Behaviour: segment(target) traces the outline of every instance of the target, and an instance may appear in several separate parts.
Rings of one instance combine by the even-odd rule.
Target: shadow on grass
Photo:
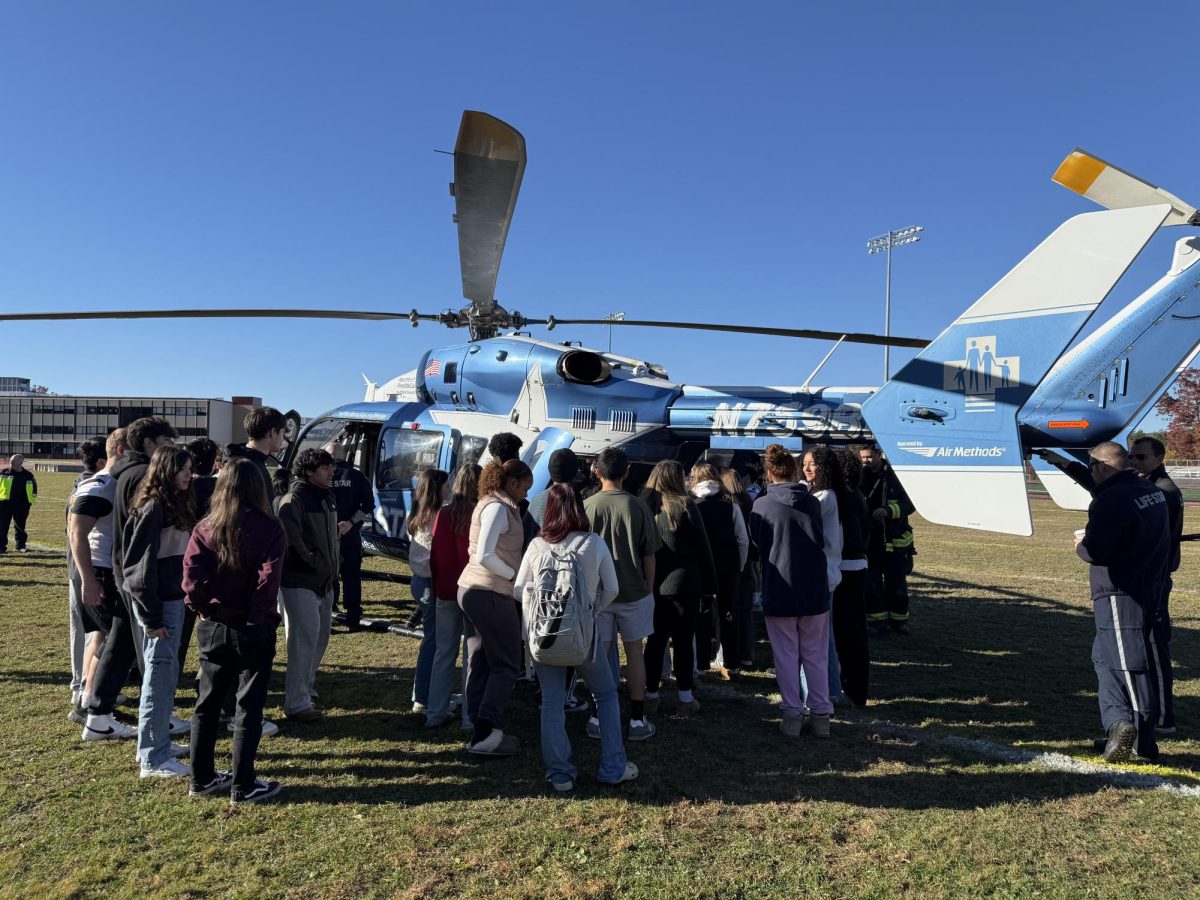
[[[989,586],[917,573],[909,579],[913,598],[913,633],[909,636],[872,637],[874,715],[915,724],[932,724],[955,733],[974,732],[979,736],[1008,741],[1071,741],[1086,745],[1100,733],[1099,717],[1095,699],[1096,679],[1090,657],[1094,626],[1082,577],[1078,589],[1082,601],[1076,604],[1022,590]],[[1193,679],[1200,660],[1200,634],[1196,629],[1176,625],[1172,642],[1176,685]],[[1177,716],[1183,724],[1200,721],[1200,698],[1176,693]]]
[[[632,803],[664,807],[679,803],[716,801],[736,805],[831,800],[871,808],[920,809],[972,809],[1018,802],[1043,803],[1097,792],[1096,779],[981,763],[978,757],[913,740],[879,733],[867,727],[836,723],[831,740],[788,740],[780,734],[768,706],[760,697],[724,695],[708,701],[701,719],[658,718],[659,732],[651,741],[625,745],[626,753],[641,768],[640,780],[617,788],[595,782],[601,745],[585,735],[586,716],[568,715],[567,728],[580,774],[572,798],[620,797]],[[398,804],[413,806],[474,800],[489,801],[555,795],[544,780],[539,741],[539,714],[530,685],[519,685],[506,714],[505,730],[522,738],[521,754],[509,759],[478,758],[466,753],[466,739],[456,721],[438,729],[426,729],[422,717],[405,712],[406,679],[386,670],[343,666],[318,676],[318,686],[328,713],[324,721],[302,726],[283,723],[280,738],[264,741],[259,750],[259,774],[286,782],[279,802],[293,804]]]

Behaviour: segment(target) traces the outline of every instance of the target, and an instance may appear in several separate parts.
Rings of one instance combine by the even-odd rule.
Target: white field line
[[[1063,753],[1028,751],[982,739],[965,738],[878,719],[852,711],[836,712],[835,723],[873,730],[927,745],[965,752],[1013,765],[1026,765],[1041,770],[1067,774],[1092,776],[1102,783],[1118,787],[1160,790],[1189,799],[1200,800],[1200,785],[1184,785],[1158,775],[1142,773],[1075,759]],[[735,687],[723,685],[701,687],[702,698],[736,702],[756,706],[769,715],[777,715],[776,705],[771,700],[779,695],[764,696],[749,694]]]

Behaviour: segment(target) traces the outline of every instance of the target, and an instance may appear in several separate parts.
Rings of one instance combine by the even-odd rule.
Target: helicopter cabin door
[[[534,481],[529,493],[531,497],[547,489],[551,483],[548,468],[549,460],[555,450],[570,447],[576,438],[572,432],[554,427],[547,427],[541,431],[524,460],[532,470]]]
[[[449,426],[409,422],[405,422],[384,429],[380,437],[379,455],[375,469],[375,484],[379,502],[376,512],[376,529],[387,552],[407,554],[407,537],[404,530],[404,522],[411,507],[413,488],[422,470],[430,468],[451,472],[455,447],[455,433]]]

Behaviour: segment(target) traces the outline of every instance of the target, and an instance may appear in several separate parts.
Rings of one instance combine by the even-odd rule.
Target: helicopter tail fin
[[[1090,213],[1068,219],[864,404],[863,415],[921,515],[936,523],[1022,535],[1033,533],[1025,481],[1024,452],[1016,413],[1161,224],[1172,207],[1165,205]]]

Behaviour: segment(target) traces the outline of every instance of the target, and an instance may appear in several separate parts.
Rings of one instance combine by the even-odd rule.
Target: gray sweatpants
[[[71,663],[71,688],[73,703],[79,703],[78,695],[82,691],[83,685],[85,647],[87,640],[82,619],[81,602],[82,586],[72,570],[68,579],[68,605],[69,643]]]
[[[287,653],[284,711],[288,716],[313,706],[312,693],[315,687],[315,677],[329,641],[334,594],[332,590],[324,594],[301,588],[282,588],[282,594]]]

